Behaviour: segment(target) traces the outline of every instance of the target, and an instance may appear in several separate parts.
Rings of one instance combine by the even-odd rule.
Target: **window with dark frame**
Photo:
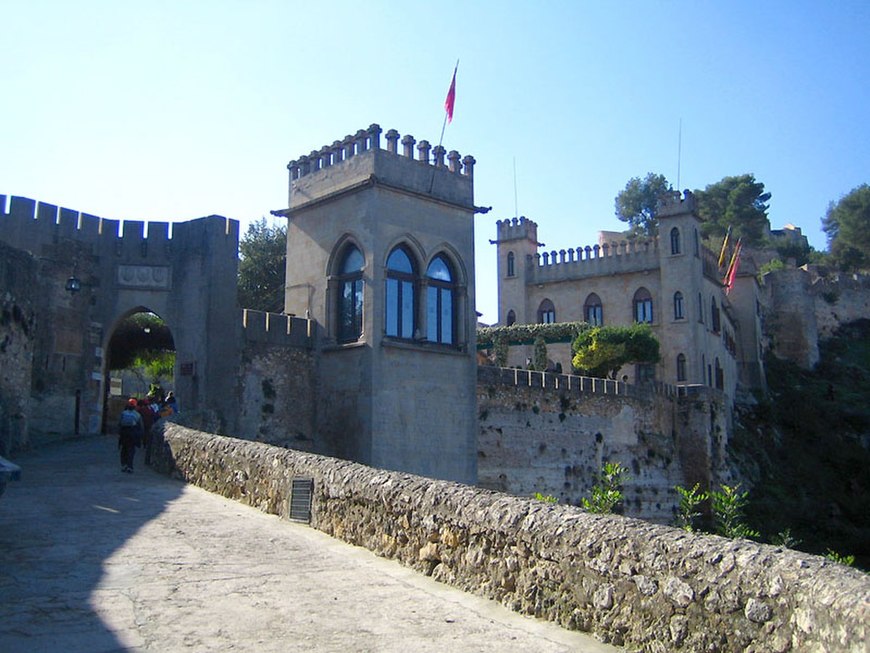
[[[648,290],[644,288],[640,288],[635,293],[633,301],[633,312],[636,323],[653,323],[653,308],[652,297]]]
[[[538,311],[538,323],[545,324],[550,324],[555,323],[556,319],[555,307],[552,301],[547,298],[540,303]]]
[[[389,336],[407,339],[413,338],[415,328],[416,302],[415,292],[416,282],[416,277],[414,265],[408,252],[401,246],[393,250],[387,260],[385,308],[385,333]]]
[[[670,232],[670,236],[671,254],[674,255],[680,254],[681,252],[680,232],[677,227],[673,227]]]
[[[587,298],[584,305],[584,318],[587,323],[594,326],[603,326],[603,306],[599,297],[596,293],[592,293]]]
[[[444,344],[454,344],[455,316],[455,293],[454,276],[449,261],[442,255],[438,255],[432,260],[427,269],[428,286],[427,291],[427,339],[432,342]]]
[[[352,245],[345,250],[339,270],[338,287],[338,321],[337,338],[339,342],[350,342],[358,340],[362,334],[364,285],[363,277],[364,257],[358,248]]]

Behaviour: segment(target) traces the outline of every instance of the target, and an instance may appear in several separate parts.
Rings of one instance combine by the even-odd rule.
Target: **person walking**
[[[136,447],[140,446],[144,435],[144,426],[142,417],[137,409],[138,401],[131,397],[128,401],[119,419],[119,443],[121,468],[122,472],[133,473],[133,463]]]
[[[141,415],[143,423],[144,455],[145,455],[144,464],[150,465],[152,449],[152,426],[158,415],[152,410],[148,396],[138,400],[137,412]]]

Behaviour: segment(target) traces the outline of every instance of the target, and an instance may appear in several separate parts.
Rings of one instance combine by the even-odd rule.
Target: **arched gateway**
[[[34,324],[27,332],[31,346],[22,348],[23,356],[32,358],[28,425],[16,424],[11,410],[0,411],[7,441],[25,427],[33,439],[60,434],[100,431],[105,394],[106,356],[109,339],[118,323],[128,315],[144,308],[162,316],[174,336],[177,357],[174,389],[182,405],[194,409],[220,405],[220,398],[233,398],[240,346],[241,323],[237,301],[238,221],[215,216],[170,225],[166,223],[108,220],[24,198],[0,196],[0,240],[24,256],[17,257],[16,269],[4,269],[3,278],[15,306],[26,306]],[[26,277],[35,282],[20,283]]]

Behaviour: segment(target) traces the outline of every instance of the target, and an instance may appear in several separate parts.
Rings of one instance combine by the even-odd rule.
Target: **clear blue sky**
[[[631,177],[660,172],[680,188],[699,189],[728,175],[753,173],[772,194],[769,215],[774,229],[790,223],[801,227],[818,250],[827,248],[819,223],[829,204],[870,178],[870,3],[863,1],[644,2],[334,1],[303,2],[284,0],[92,1],[0,0],[3,34],[0,44],[0,193],[26,196],[113,219],[180,221],[217,213],[247,223],[286,206],[288,161],[373,123],[437,143],[442,123],[444,99],[455,62],[460,58],[455,119],[447,128],[444,146],[476,157],[476,204],[494,209],[476,218],[478,309],[487,323],[497,320],[494,254],[495,221],[519,214],[535,220],[548,250],[592,244],[599,230],[625,227],[614,216],[613,199]]]

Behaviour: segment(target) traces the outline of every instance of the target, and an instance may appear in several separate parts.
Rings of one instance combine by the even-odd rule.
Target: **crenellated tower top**
[[[455,150],[447,151],[442,145],[433,146],[426,140],[417,141],[412,135],[402,135],[393,128],[383,135],[387,148],[381,148],[382,129],[378,124],[373,124],[368,127],[291,161],[287,165],[289,172],[289,208],[294,210],[364,185],[380,185],[411,193],[426,195],[473,210],[473,175],[475,160],[470,154],[463,157]],[[287,214],[284,210],[275,214]]]
[[[672,191],[663,196],[658,202],[657,213],[658,217],[678,215],[695,212],[695,198],[693,193],[689,190],[685,190],[682,197],[679,191]]]
[[[537,245],[537,224],[533,221],[523,216],[497,221],[497,242],[501,243],[516,240],[529,240]]]

